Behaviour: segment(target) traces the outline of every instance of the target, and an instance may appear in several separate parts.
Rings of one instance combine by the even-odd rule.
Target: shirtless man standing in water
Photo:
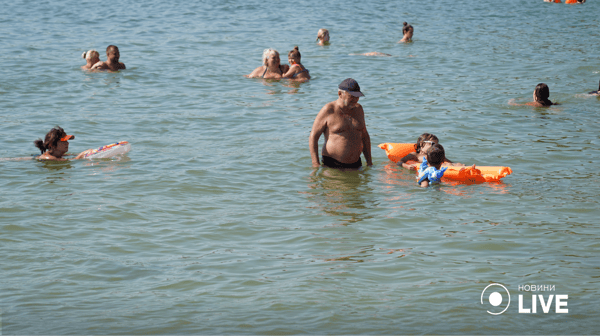
[[[309,145],[313,168],[320,166],[319,158],[318,141],[322,133],[325,139],[322,151],[323,165],[331,168],[358,169],[363,165],[360,156],[363,152],[367,165],[372,166],[370,137],[367,131],[362,105],[358,104],[359,97],[364,96],[361,92],[358,84],[354,79],[348,78],[339,85],[338,96],[337,100],[326,104],[320,111],[315,119],[309,139]]]

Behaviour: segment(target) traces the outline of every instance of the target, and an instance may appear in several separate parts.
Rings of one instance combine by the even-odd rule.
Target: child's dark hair
[[[296,60],[300,61],[301,57],[298,46],[295,46],[294,49],[293,49],[288,53],[288,57],[291,58],[298,59]]]
[[[423,146],[423,142],[426,141],[431,141],[437,143],[439,143],[439,139],[435,135],[427,133],[423,133],[423,134],[419,136],[415,145],[415,151],[418,155],[419,154]]]
[[[62,138],[67,135],[65,131],[60,127],[56,126],[47,133],[44,142],[40,139],[34,141],[35,146],[40,149],[42,154],[47,150],[56,147],[58,142]]]
[[[442,145],[436,143],[428,150],[427,155],[427,161],[430,166],[434,166],[437,167],[442,164],[445,158],[445,153],[444,149]]]

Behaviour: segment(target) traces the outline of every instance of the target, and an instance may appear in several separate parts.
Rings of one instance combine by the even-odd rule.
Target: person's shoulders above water
[[[103,61],[100,61],[98,62],[92,66],[90,70],[113,70],[107,62]],[[114,69],[114,71],[119,70],[125,70],[126,68],[125,64],[121,62],[120,62],[116,65],[116,69]]]

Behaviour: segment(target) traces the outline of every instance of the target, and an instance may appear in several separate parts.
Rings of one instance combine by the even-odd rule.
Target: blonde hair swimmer
[[[319,45],[328,45],[330,40],[329,31],[326,29],[322,28],[318,31],[317,40]]]
[[[103,62],[99,62],[95,64],[92,68],[94,70],[106,70],[115,71],[122,70],[126,69],[125,63],[119,62],[120,57],[120,53],[118,47],[113,45],[109,45],[106,50],[107,61]]]
[[[263,51],[263,65],[255,69],[253,72],[245,77],[252,78],[279,79],[281,79],[285,73],[289,71],[289,65],[280,65],[280,57],[278,51],[274,49],[270,48]]]
[[[402,30],[403,34],[403,38],[397,43],[412,42],[413,32],[414,34],[414,28],[406,22],[403,22],[403,28]]]
[[[86,70],[90,70],[96,63],[100,62],[100,59],[99,52],[93,49],[82,54],[82,58],[86,59],[87,64],[83,66],[81,66],[81,69]]]
[[[41,160],[67,160],[62,157],[67,153],[69,146],[68,140],[74,139],[75,135],[68,135],[60,126],[56,126],[47,133],[44,140],[39,139],[34,141],[35,146],[41,151],[41,155],[35,158]],[[89,149],[83,152],[82,152],[74,158],[79,160],[94,149]]]
[[[283,78],[289,78],[295,80],[301,81],[305,81],[310,79],[309,70],[304,67],[301,63],[301,55],[298,46],[295,46],[293,50],[288,53],[288,61],[290,65],[289,70],[283,76]]]

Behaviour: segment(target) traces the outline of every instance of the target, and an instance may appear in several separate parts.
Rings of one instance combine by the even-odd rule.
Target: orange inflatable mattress
[[[476,166],[475,168],[464,166],[466,167],[449,166],[441,180],[460,181],[471,183],[496,182],[512,173],[511,167],[495,166]],[[415,151],[415,143],[384,143],[379,145],[381,149],[385,150],[387,155],[390,160],[396,163],[405,156]]]

